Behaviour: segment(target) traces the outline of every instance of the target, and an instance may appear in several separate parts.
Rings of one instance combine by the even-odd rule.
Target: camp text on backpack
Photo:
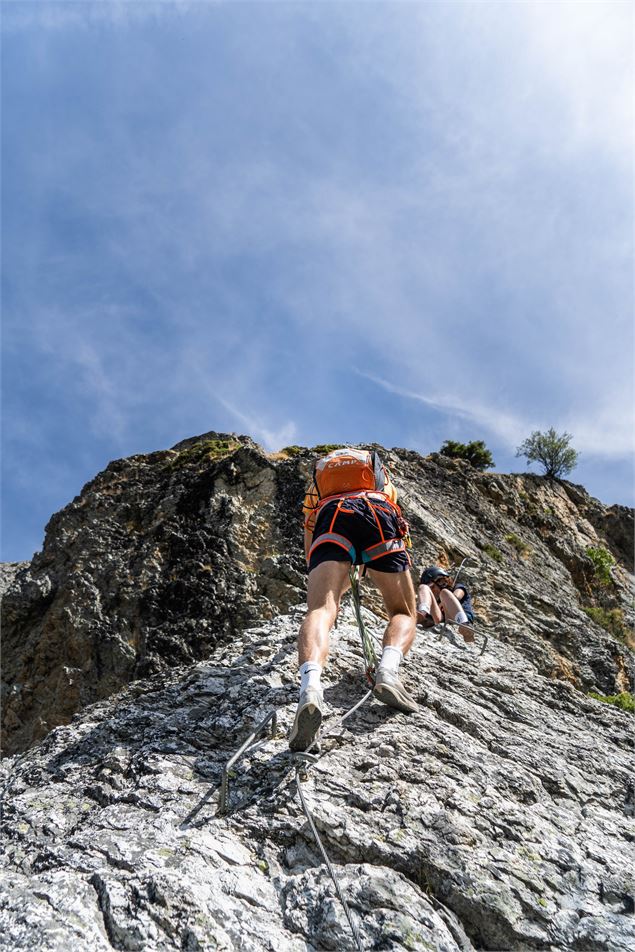
[[[318,494],[321,499],[347,492],[370,490],[382,492],[387,482],[386,472],[376,452],[346,448],[335,450],[315,462],[313,474]]]

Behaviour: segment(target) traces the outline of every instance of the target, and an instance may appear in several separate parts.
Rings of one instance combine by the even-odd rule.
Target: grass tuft
[[[482,547],[482,551],[489,556],[494,560],[499,563],[503,563],[503,555],[497,547],[489,543],[485,543]]]
[[[291,445],[283,448],[279,451],[279,454],[287,457],[291,457],[299,455],[303,452],[304,448],[298,445]]]
[[[609,696],[603,695],[593,692],[589,692],[588,696],[603,703],[610,704],[615,706],[629,713],[635,714],[635,696],[628,692],[623,692],[619,694]]]
[[[316,454],[325,455],[337,449],[344,448],[346,444],[319,444],[311,448],[312,452]]]
[[[239,442],[231,440],[203,440],[179,452],[177,456],[169,461],[166,467],[169,471],[200,463],[204,461],[215,461],[229,456],[241,446]]]
[[[596,581],[603,587],[608,587],[612,582],[611,569],[615,564],[615,560],[611,554],[606,548],[601,546],[597,547],[588,547],[585,551],[593,566],[594,574]]]
[[[520,557],[527,558],[531,555],[532,551],[531,547],[518,536],[514,533],[510,533],[505,536],[505,540],[516,550]]]
[[[607,609],[599,606],[587,606],[583,608],[586,615],[615,637],[627,644],[632,646],[634,642],[634,637],[633,632],[628,626],[625,620],[623,610],[616,607],[611,609]]]

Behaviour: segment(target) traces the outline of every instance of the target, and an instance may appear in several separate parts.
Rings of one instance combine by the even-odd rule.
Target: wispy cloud
[[[632,421],[627,411],[623,415],[619,406],[596,408],[589,414],[579,410],[567,413],[557,420],[545,413],[535,417],[526,414],[518,415],[503,411],[494,404],[484,404],[476,400],[466,401],[451,388],[453,383],[449,379],[443,395],[421,393],[409,390],[366,372],[355,370],[358,375],[370,381],[387,392],[408,400],[419,402],[438,412],[455,416],[474,424],[482,431],[492,434],[511,449],[519,445],[522,440],[535,430],[546,430],[555,423],[558,430],[570,432],[574,438],[573,443],[577,450],[608,458],[628,456],[633,451],[634,435]]]
[[[50,456],[70,454],[67,442],[80,433],[73,452],[88,453],[96,468],[105,455],[167,445],[194,432],[240,425],[271,449],[338,425],[354,440],[356,426],[371,432],[378,404],[361,405],[356,387],[362,380],[403,401],[404,414],[385,425],[398,444],[439,415],[439,433],[455,425],[489,434],[510,451],[534,428],[568,429],[578,448],[609,461],[632,451],[633,382],[631,5],[616,3],[292,4],[142,3],[3,3],[5,187],[4,191],[5,345],[15,370],[5,396],[13,458],[38,442]],[[38,420],[36,437],[19,421]]]
[[[600,0],[581,2],[574,0],[562,0],[553,4],[529,2],[518,4],[520,19],[527,27],[525,54],[532,73],[540,83],[561,101],[566,112],[566,137],[560,145],[567,153],[592,147],[607,155],[628,174],[632,166],[634,103],[633,89],[634,71],[633,36],[635,9],[633,4],[619,0]]]
[[[475,401],[465,402],[453,392],[448,393],[449,385],[444,394],[426,394],[412,391],[396,385],[379,377],[356,369],[358,375],[370,381],[387,392],[403,398],[421,403],[433,410],[441,413],[454,415],[476,424],[482,429],[495,435],[499,439],[511,445],[520,441],[527,433],[527,423],[495,407],[480,405]]]
[[[297,427],[292,421],[288,421],[278,428],[274,429],[264,425],[260,416],[243,412],[226,400],[219,397],[219,403],[229,412],[231,416],[238,420],[245,429],[246,433],[262,443],[268,451],[274,451],[291,444],[297,435]]]

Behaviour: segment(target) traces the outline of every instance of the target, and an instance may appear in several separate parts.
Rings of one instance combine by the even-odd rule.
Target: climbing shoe
[[[417,608],[416,623],[422,626],[427,629],[433,626],[434,622],[430,613],[426,611],[421,611]]]
[[[406,713],[413,713],[418,711],[418,706],[394,673],[384,669],[380,666],[377,670],[375,684],[373,692],[375,697],[385,704],[391,707]]]
[[[306,751],[311,747],[317,738],[323,715],[323,701],[321,692],[309,688],[301,694],[289,740],[289,746],[292,751]]]
[[[460,650],[467,650],[463,640],[457,639],[456,635],[451,625],[447,623],[445,623],[440,626],[441,632],[454,647]]]
[[[466,643],[470,644],[475,642],[475,638],[473,630],[469,627],[463,626],[459,626],[458,630],[461,635]]]

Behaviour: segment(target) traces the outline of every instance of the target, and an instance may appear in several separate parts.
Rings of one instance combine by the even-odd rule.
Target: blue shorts
[[[396,539],[401,546],[397,514],[392,506],[381,498],[371,500],[365,497],[345,498],[337,510],[341,500],[335,499],[323,505],[318,514],[313,535],[313,544],[308,567],[309,572],[321,563],[326,561],[349,562],[355,565],[367,564],[373,570],[390,573],[404,572],[410,568],[410,558],[403,547],[398,551],[390,552],[373,559],[371,551],[364,559],[362,554],[385,541]],[[341,537],[341,542],[326,541],[319,543],[320,537],[327,534],[336,534]]]

